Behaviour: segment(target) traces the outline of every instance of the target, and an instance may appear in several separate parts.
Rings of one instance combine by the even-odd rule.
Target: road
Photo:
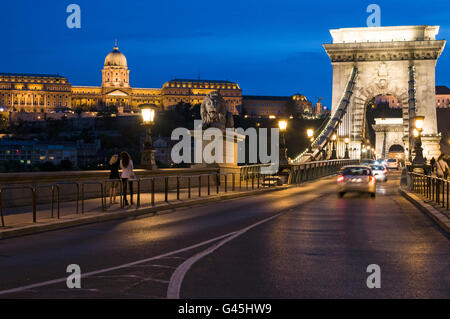
[[[186,208],[141,218],[95,224],[0,241],[0,298],[270,298],[450,298],[450,241],[431,220],[398,193],[399,175],[394,172],[387,183],[378,183],[377,197],[372,199],[365,195],[347,195],[341,199],[336,196],[335,179],[331,178],[309,183],[302,186],[257,196]],[[66,285],[66,269],[69,264],[79,264],[82,273],[81,289],[68,289]],[[381,289],[369,289],[366,284],[366,267],[371,264],[378,264],[381,270]]]

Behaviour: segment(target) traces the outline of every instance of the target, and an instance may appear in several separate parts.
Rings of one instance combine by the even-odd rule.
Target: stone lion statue
[[[228,112],[226,106],[226,102],[218,91],[212,91],[205,97],[200,107],[200,111],[202,122],[202,126],[204,130],[210,127],[218,128],[224,130],[227,128],[234,128],[234,123],[233,119],[232,114]]]

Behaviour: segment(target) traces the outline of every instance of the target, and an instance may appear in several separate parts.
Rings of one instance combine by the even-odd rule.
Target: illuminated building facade
[[[286,116],[286,104],[291,102],[291,101],[295,103],[299,114],[320,115],[323,107],[321,103],[319,106],[320,110],[317,114],[315,114],[313,105],[303,94],[295,94],[291,96],[264,96],[244,95],[242,99],[242,108],[244,113],[249,117],[268,118],[273,118]]]
[[[19,111],[30,112],[53,112],[59,109],[75,109],[80,108],[84,111],[90,111],[112,106],[117,107],[119,112],[130,112],[138,109],[139,104],[154,104],[162,109],[169,109],[181,102],[196,104],[201,103],[206,95],[214,90],[220,91],[226,102],[229,111],[236,115],[242,104],[242,92],[238,84],[230,81],[204,80],[176,79],[167,82],[160,88],[133,88],[130,84],[130,73],[125,55],[120,51],[116,43],[112,51],[106,56],[102,73],[102,86],[81,86],[71,85],[67,79],[58,75],[24,74],[0,73],[0,107],[15,112]]]
[[[243,95],[243,101],[242,106],[244,113],[250,117],[260,117],[264,118],[282,116],[285,114],[286,107],[286,103],[292,98],[288,96],[263,96]]]
[[[71,85],[67,79],[59,75],[29,74],[5,73],[0,73],[0,106],[6,109],[16,112],[49,112],[56,109],[70,108],[72,95],[71,89]]]
[[[219,91],[227,104],[228,111],[233,114],[239,114],[239,109],[242,104],[242,92],[238,84],[230,81],[204,80],[180,79],[174,79],[164,84],[161,93],[162,104],[168,108],[170,108],[181,102],[189,103],[193,105],[202,103],[205,96],[212,91]]]

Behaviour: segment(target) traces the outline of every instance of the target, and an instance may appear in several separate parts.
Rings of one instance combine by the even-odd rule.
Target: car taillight
[[[373,182],[375,178],[374,176],[369,176],[369,182]]]
[[[386,168],[385,168],[383,172],[385,174],[388,172]]]
[[[344,180],[344,176],[340,175],[339,177],[338,175],[337,182],[343,182]]]

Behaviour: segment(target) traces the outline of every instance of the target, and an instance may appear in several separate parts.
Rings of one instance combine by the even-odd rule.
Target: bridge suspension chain
[[[308,154],[308,150],[306,150],[295,158],[292,162],[295,163],[302,163],[316,160],[320,158],[322,151],[328,143],[332,140],[332,136],[337,130],[339,126],[342,122],[343,116],[347,113],[351,98],[353,94],[353,90],[355,85],[358,72],[357,66],[353,66],[352,70],[343,95],[340,101],[339,106],[336,110],[333,115],[326,123],[327,124],[321,127],[324,127],[319,134],[312,143],[312,154]]]

